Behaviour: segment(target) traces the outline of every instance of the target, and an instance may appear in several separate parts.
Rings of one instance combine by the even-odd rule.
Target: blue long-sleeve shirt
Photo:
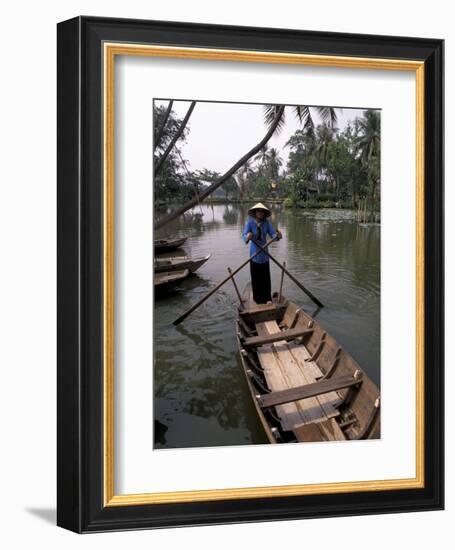
[[[261,224],[261,239],[258,239],[258,228],[257,223],[254,219],[250,218],[245,227],[241,238],[247,243],[247,235],[250,231],[253,235],[253,238],[262,246],[266,245],[267,238],[267,234],[273,238],[277,234],[269,220],[267,218],[262,220]],[[269,257],[265,252],[261,251],[252,261],[258,263],[264,263],[269,261]],[[259,249],[253,241],[250,241],[250,257],[254,255]]]

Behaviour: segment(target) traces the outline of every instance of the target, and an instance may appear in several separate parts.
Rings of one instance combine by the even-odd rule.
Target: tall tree
[[[378,111],[372,110],[366,110],[361,118],[356,120],[358,136],[356,143],[362,164],[367,171],[367,175],[369,184],[370,197],[372,201],[377,200],[377,191],[380,179],[380,116]]]
[[[154,146],[155,151],[159,145],[161,140],[163,136],[165,127],[171,113],[173,104],[173,100],[170,100],[167,108],[164,114],[161,118],[163,120],[159,121],[155,118],[156,127],[155,125]]]
[[[239,197],[242,201],[245,197],[247,190],[248,183],[253,171],[252,168],[252,162],[249,158],[237,172],[234,177],[239,190]]]
[[[164,163],[166,159],[183,133],[190,117],[196,105],[196,101],[192,101],[190,106],[182,122],[172,138],[169,143],[166,149],[160,157],[154,164],[154,172],[155,176],[158,174]]]
[[[221,185],[237,172],[237,171],[245,162],[251,158],[270,140],[276,129],[282,117],[285,106],[279,106],[276,111],[276,116],[274,121],[269,128],[262,140],[254,147],[239,159],[226,173],[200,193],[198,197],[196,196],[192,199],[157,221],[154,225],[155,229],[159,229],[197,204],[202,201]]]
[[[268,162],[268,171],[270,176],[272,180],[276,182],[279,176],[279,170],[283,163],[278,151],[276,148],[270,148]]]
[[[169,153],[161,168],[160,172],[154,176],[155,203],[159,204],[171,200],[187,200],[189,192],[194,185],[191,181],[190,173],[182,156],[177,144]],[[154,140],[154,162],[156,162],[167,148],[176,133],[181,126],[182,120],[177,118],[174,111],[169,112],[165,105],[160,105],[156,103],[153,105],[155,127],[160,129],[161,133],[160,141]],[[189,130],[188,125],[179,137],[179,143],[185,143]]]
[[[258,153],[255,158],[259,163],[259,167],[262,175],[267,178],[274,179],[278,179],[279,169],[282,164],[282,160],[276,148],[270,147],[267,143]]]
[[[319,163],[320,168],[327,169],[329,163],[331,148],[333,142],[334,136],[334,132],[332,128],[326,124],[322,124],[317,127],[316,132],[317,136],[316,137],[317,146],[316,147],[316,153]]]
[[[258,162],[260,166],[264,166],[267,162],[269,157],[269,151],[270,149],[268,144],[266,143],[262,149],[255,155],[254,160]]]

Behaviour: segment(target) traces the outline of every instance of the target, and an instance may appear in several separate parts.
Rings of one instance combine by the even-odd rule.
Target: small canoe
[[[271,443],[372,439],[380,438],[380,393],[377,387],[356,362],[318,322],[296,304],[274,292],[272,302],[263,305],[253,302],[251,288],[249,284],[243,294],[237,320],[237,336],[240,355],[248,386],[261,423],[268,438]]]
[[[198,269],[206,262],[208,261],[211,256],[210,254],[203,257],[194,258],[182,256],[184,257],[155,258],[154,269],[155,273],[178,271],[180,270],[187,269],[192,273],[193,273]]]
[[[162,290],[167,290],[172,288],[186,278],[190,273],[188,269],[178,271],[157,273],[154,274],[154,282],[155,290],[159,291]]]
[[[165,252],[177,249],[185,243],[188,237],[181,237],[183,238],[167,239],[162,239],[154,240],[154,248],[156,252]]]

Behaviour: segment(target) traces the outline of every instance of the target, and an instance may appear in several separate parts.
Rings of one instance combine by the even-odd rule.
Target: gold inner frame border
[[[103,317],[104,335],[103,365],[104,499],[105,506],[140,505],[292,496],[424,488],[424,231],[425,227],[424,206],[424,61],[284,53],[166,46],[160,45],[104,42],[103,47],[103,191],[104,195],[103,212],[104,249],[103,258]],[[174,58],[303,65],[326,67],[380,70],[410,71],[415,73],[416,83],[416,312],[416,425],[415,457],[416,473],[415,478],[373,480],[312,484],[165,492],[115,495],[114,415],[115,411],[114,396],[114,237],[114,144],[115,140],[114,113],[114,83],[115,59],[117,55],[132,56],[169,57]]]

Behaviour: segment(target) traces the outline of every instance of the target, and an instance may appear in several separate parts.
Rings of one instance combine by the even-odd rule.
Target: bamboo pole
[[[241,306],[243,303],[243,301],[238,288],[234,277],[232,273],[232,271],[229,266],[227,269],[229,273],[232,277],[232,281],[236,292],[239,300]]]
[[[279,292],[279,296],[278,303],[282,302],[281,301],[282,296],[282,292],[284,276],[284,270],[282,270],[281,275],[280,288]],[[284,260],[283,263],[284,268],[286,267],[286,263]]]

